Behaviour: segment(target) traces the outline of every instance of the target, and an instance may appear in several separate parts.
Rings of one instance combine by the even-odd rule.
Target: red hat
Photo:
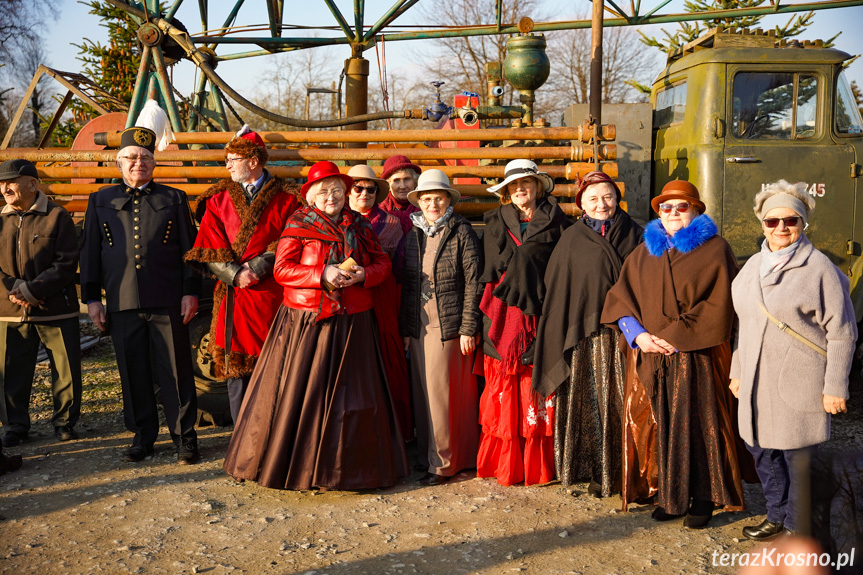
[[[353,178],[345,174],[340,173],[338,166],[332,162],[328,161],[321,161],[316,163],[309,169],[308,180],[301,188],[301,194],[305,197],[312,184],[329,177],[337,177],[341,178],[345,185],[347,192],[353,184]]]
[[[245,158],[257,157],[260,166],[265,166],[268,160],[268,151],[264,142],[258,133],[251,130],[248,125],[244,125],[231,141],[226,145],[225,150],[226,154],[233,153]]]
[[[706,208],[705,204],[700,199],[700,195],[698,189],[692,183],[682,180],[673,180],[664,185],[660,195],[655,197],[651,201],[651,206],[656,213],[659,214],[659,204],[671,199],[680,199],[688,201],[694,206],[699,209],[699,213],[704,213]]]
[[[419,165],[413,164],[405,155],[398,155],[387,158],[383,166],[382,178],[387,179],[395,173],[402,170],[410,169],[420,174],[422,170]]]
[[[616,192],[618,205],[622,199],[622,195],[619,188],[614,180],[604,172],[594,171],[586,174],[579,184],[579,187],[575,197],[575,203],[579,209],[582,209],[581,200],[582,195],[590,185],[602,183],[610,183]]]
[[[259,146],[265,147],[265,143],[257,132],[249,131],[239,136],[241,138],[252,141]]]

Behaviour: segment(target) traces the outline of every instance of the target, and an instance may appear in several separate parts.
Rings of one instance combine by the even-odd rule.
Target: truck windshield
[[[851,88],[843,71],[838,77],[836,99],[836,128],[838,134],[853,135],[858,135],[863,134],[863,122]]]
[[[818,80],[816,76],[809,74],[774,72],[741,72],[735,75],[733,85],[733,103],[731,129],[732,135],[738,139],[767,139],[780,140],[807,139],[815,136],[817,127],[818,93]]]

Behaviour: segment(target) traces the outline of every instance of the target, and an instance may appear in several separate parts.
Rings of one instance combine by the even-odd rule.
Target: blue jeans
[[[795,514],[795,506],[800,504],[799,480],[796,476],[795,461],[803,454],[813,451],[817,446],[807,447],[790,450],[763,448],[755,444],[746,446],[754,458],[756,471],[761,481],[767,508],[767,519],[774,523],[783,523],[786,528],[793,531],[799,529],[798,519]]]

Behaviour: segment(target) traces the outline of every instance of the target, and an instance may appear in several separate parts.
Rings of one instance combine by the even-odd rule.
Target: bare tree
[[[56,92],[51,80],[47,76],[42,75],[30,97],[28,109],[30,114],[29,123],[29,132],[26,136],[22,133],[19,137],[32,146],[36,146],[40,139],[42,122],[56,107],[57,103],[53,97]],[[41,39],[27,39],[20,58],[10,74],[18,87],[16,93],[20,99],[33,79],[40,65],[46,63],[47,57]]]
[[[309,88],[332,88],[333,83],[338,83],[341,70],[341,60],[337,58],[335,50],[328,48],[316,48],[283,53],[270,58],[263,77],[256,81],[258,89],[250,98],[260,107],[281,115],[296,118],[304,118],[306,96]],[[335,118],[338,112],[332,105],[332,99],[329,95],[312,94],[309,103],[309,118],[314,119]],[[252,128],[258,130],[284,130],[290,128],[254,115]]]
[[[13,62],[20,53],[21,49],[26,46],[28,41],[39,40],[41,32],[44,28],[44,20],[49,17],[56,17],[57,0],[0,0],[0,44],[0,61],[7,63]]]
[[[505,60],[507,36],[503,35],[487,36],[468,36],[456,38],[445,38],[438,40],[439,54],[428,62],[428,55],[421,56],[428,70],[425,81],[440,79],[447,82],[448,87],[457,91],[465,90],[478,94],[485,100],[487,89],[485,63]],[[418,15],[425,22],[430,22],[432,26],[450,27],[465,24],[490,24],[495,15],[496,0],[453,0],[425,5],[419,9]],[[535,0],[504,0],[502,4],[502,22],[510,25],[526,15],[539,22],[546,17],[540,10]],[[510,102],[513,96],[509,93]]]
[[[572,103],[588,103],[590,92],[590,65],[591,31],[587,28],[550,33],[548,53],[552,63],[552,71],[548,82],[543,90],[548,96],[543,99],[545,112],[554,117]],[[631,82],[644,83],[650,81],[653,71],[657,69],[657,54],[642,47],[638,33],[629,28],[613,27],[603,29],[603,69],[602,102],[607,103],[618,103],[647,101],[647,96],[632,86]]]

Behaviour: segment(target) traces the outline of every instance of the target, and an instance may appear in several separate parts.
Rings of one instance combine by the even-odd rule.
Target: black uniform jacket
[[[80,264],[82,300],[88,302],[101,300],[101,290],[104,286],[108,312],[144,308],[177,306],[184,295],[200,295],[200,280],[183,262],[183,255],[193,246],[196,233],[186,195],[182,190],[151,182],[142,191],[119,184],[97,191],[90,196],[83,229]]]

